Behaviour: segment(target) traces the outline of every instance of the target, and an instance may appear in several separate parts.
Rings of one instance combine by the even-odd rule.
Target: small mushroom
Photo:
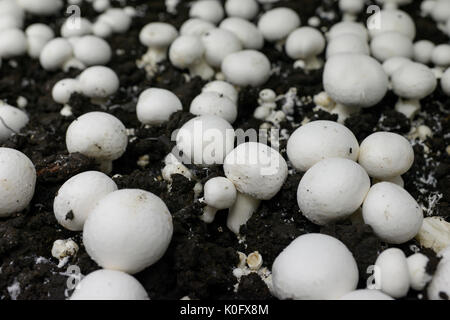
[[[281,155],[274,149],[266,145],[255,142],[247,142],[239,145],[226,156],[223,166],[225,175],[235,186],[238,192],[236,202],[229,212],[227,223],[228,228],[238,235],[240,226],[246,223],[257,209],[261,200],[269,200],[275,196],[281,188],[287,177],[287,164]]]
[[[199,95],[191,102],[190,109],[190,113],[197,115],[214,115],[223,118],[231,124],[236,120],[238,111],[236,104],[232,100],[220,93],[214,92],[204,92]]]
[[[27,51],[27,39],[25,33],[21,30],[16,28],[7,29],[0,32],[0,57],[7,59],[10,58],[19,56],[25,54]]]
[[[43,47],[39,57],[41,66],[46,70],[50,71],[54,71],[61,68],[65,69],[68,64],[73,57],[73,48],[71,44],[67,39],[63,38],[54,38],[45,44],[45,46]],[[84,66],[81,67],[84,68]]]
[[[383,292],[394,298],[401,298],[407,295],[410,287],[410,282],[408,265],[406,257],[402,250],[395,248],[391,248],[383,251],[378,257],[375,263],[375,272],[379,272],[379,282],[378,284]]]
[[[217,211],[230,208],[235,203],[237,191],[234,185],[231,181],[226,178],[222,177],[216,177],[207,181],[204,186],[204,201],[207,205],[204,209],[201,218],[205,223],[211,223],[214,219]]]
[[[416,42],[415,42],[413,47],[414,53],[413,57],[415,61],[425,64],[429,64],[431,60],[432,54],[435,47],[436,47],[434,43],[428,40],[420,40]]]
[[[49,41],[54,38],[54,32],[50,27],[45,24],[36,23],[27,27],[25,33],[27,37],[28,47],[28,53],[30,57],[35,58],[39,58],[40,54],[42,50]]]
[[[242,46],[241,42],[235,34],[229,31],[219,28],[210,30],[201,37],[203,44],[205,48],[205,58],[207,63],[211,66],[215,68],[220,68],[222,63],[227,56],[233,53],[238,52],[242,50]]]
[[[112,52],[108,42],[97,36],[88,35],[79,38],[75,43],[73,47],[74,51],[74,57],[81,62],[86,66],[103,65],[107,64],[111,60]]]
[[[406,36],[412,41],[415,37],[416,33],[416,29],[415,24],[411,17],[407,13],[403,11],[393,9],[395,10],[382,10],[377,12],[369,17],[367,21],[367,27],[369,31],[370,36],[374,38],[379,35],[390,32],[396,32],[402,34]]]
[[[358,15],[362,12],[365,6],[365,4],[364,0],[339,0],[339,8],[343,13],[343,20],[346,21],[352,21],[356,20]]]
[[[167,23],[157,22],[153,22],[144,26],[140,32],[139,36],[140,42],[144,45],[148,47],[147,53],[145,55],[148,62],[151,66],[155,66],[162,61],[166,60],[167,56],[167,51],[172,42],[175,40],[178,34],[177,30],[171,25]]]
[[[406,190],[401,187],[389,182],[380,182],[371,187],[364,201],[362,209],[363,218],[365,223],[371,226],[375,234],[382,240],[388,243],[397,244],[405,243],[415,237],[418,233],[422,225],[423,217],[422,209],[411,195]]]
[[[103,66],[93,66],[84,70],[78,77],[81,92],[87,97],[91,98],[93,102],[98,103],[102,103],[106,99],[112,95],[118,90],[119,86],[119,79],[116,73],[111,69],[107,67]]]
[[[310,27],[301,27],[290,33],[286,40],[285,47],[286,52],[289,57],[296,60],[296,66],[300,61],[303,66],[303,69],[310,70],[320,69],[324,63],[317,57],[322,53],[325,48],[326,41],[321,32],[314,28]]]
[[[403,34],[398,32],[386,32],[375,36],[371,41],[370,46],[373,57],[382,62],[383,62],[390,58],[395,57],[399,57],[412,58],[414,53],[413,43],[410,38]]]
[[[61,104],[65,104],[68,103],[72,94],[81,92],[80,84],[78,80],[74,79],[70,79],[66,78],[68,79],[63,79],[59,81],[53,86],[52,93],[52,97],[54,101]]]
[[[169,90],[156,88],[150,88],[143,91],[139,96],[136,108],[137,117],[140,122],[144,124],[155,125],[159,125],[169,120],[170,116],[174,113],[182,110],[182,104],[178,97]]]
[[[148,295],[144,287],[133,277],[123,272],[115,270],[106,270],[97,270],[90,273],[81,280],[69,300],[149,300]]]
[[[432,279],[427,288],[427,295],[430,300],[448,300],[450,296],[450,260],[448,257],[444,257],[440,261],[434,274]]]
[[[0,143],[5,142],[11,135],[19,133],[22,128],[26,126],[29,121],[29,117],[25,112],[18,108],[5,104],[0,101]]]
[[[225,3],[225,11],[229,17],[236,17],[248,20],[252,20],[259,12],[259,6],[257,0],[227,0]]]
[[[193,2],[189,12],[189,18],[198,18],[216,24],[222,20],[224,16],[224,10],[221,3],[216,0],[198,0]]]
[[[349,53],[369,55],[370,54],[370,50],[369,46],[365,40],[359,35],[351,33],[347,33],[339,36],[333,37],[329,42],[327,47],[326,54],[327,59],[334,55],[345,53]]]
[[[300,236],[293,241],[278,255],[273,264],[272,269],[273,293],[278,299],[313,300],[331,300],[338,299],[346,294],[355,290],[358,283],[358,270],[356,262],[352,254],[344,244],[339,240],[327,235],[314,233],[311,233]]]
[[[261,31],[265,39],[270,42],[280,42],[284,41],[289,34],[293,31],[300,26],[301,21],[297,13],[293,9],[282,7],[272,9],[266,12],[259,18],[258,25],[259,30]]]
[[[358,36],[367,43],[369,36],[368,31],[363,24],[351,21],[343,21],[333,25],[328,32],[326,36],[328,40],[332,40],[337,37],[348,34],[350,34]]]
[[[164,254],[171,240],[173,231],[172,217],[165,203],[158,197],[152,193],[137,189],[122,189],[108,194],[100,200],[85,222],[83,230],[83,242],[87,252],[92,259],[103,268],[117,270],[133,274],[138,272],[157,262]]]
[[[418,291],[422,291],[430,280],[431,280],[432,276],[427,273],[427,266],[429,262],[429,258],[421,253],[415,253],[407,258],[408,270],[409,270],[411,286],[414,290]]]
[[[80,17],[76,24],[73,23],[73,19],[69,18],[65,20],[65,21],[62,25],[60,31],[61,36],[65,38],[75,37],[79,37],[91,34],[93,32],[93,28],[92,24],[88,19],[81,17]]]
[[[195,18],[191,18],[191,19],[186,20],[182,25],[180,29],[180,34],[184,36],[184,35],[189,36],[201,36],[211,30],[216,28],[216,26],[210,22]]]
[[[269,79],[271,71],[271,64],[267,57],[261,52],[253,50],[245,50],[228,55],[223,61],[221,70],[228,81],[235,85],[244,87],[247,86],[252,86],[254,87],[262,85]]]
[[[237,105],[239,96],[238,92],[233,85],[225,81],[217,80],[204,84],[206,85],[202,88],[202,92],[216,92],[220,94],[222,94],[230,99]]]
[[[244,19],[235,17],[229,17],[221,22],[219,27],[222,29],[227,30],[233,33],[241,42],[244,49],[253,49],[258,50],[263,48],[264,42],[264,38],[260,30],[252,23]]]
[[[53,209],[58,223],[67,229],[74,231],[81,231],[88,216],[101,198],[110,193],[117,190],[117,186],[113,180],[103,173],[96,171],[86,171],[74,176],[65,182],[58,191],[53,204]]]

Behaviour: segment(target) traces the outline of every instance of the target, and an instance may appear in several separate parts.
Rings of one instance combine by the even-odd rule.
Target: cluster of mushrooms
[[[406,296],[410,288],[420,291],[427,287],[428,299],[440,299],[450,295],[450,229],[444,220],[425,221],[420,204],[403,188],[402,175],[410,169],[414,160],[413,148],[405,137],[391,132],[375,132],[359,144],[353,133],[341,123],[351,115],[379,103],[390,89],[399,97],[395,109],[411,119],[420,111],[420,100],[433,93],[439,85],[450,96],[450,44],[436,45],[426,40],[414,42],[416,32],[414,20],[398,7],[412,0],[378,0],[383,8],[370,17],[366,26],[354,20],[365,8],[364,0],[339,0],[344,19],[325,32],[318,28],[318,17],[311,17],[305,26],[296,12],[283,6],[271,7],[277,1],[235,0],[200,0],[192,2],[188,18],[178,30],[168,23],[151,22],[141,30],[138,40],[149,49],[136,64],[147,71],[150,77],[157,73],[161,62],[168,59],[173,66],[185,71],[187,79],[198,76],[207,82],[188,110],[196,116],[172,134],[177,147],[166,156],[161,174],[170,183],[172,174],[181,174],[190,179],[196,179],[185,164],[223,165],[224,177],[216,177],[195,188],[205,206],[200,219],[210,224],[219,210],[229,209],[227,227],[238,236],[240,229],[258,209],[260,201],[272,199],[280,190],[291,171],[304,172],[297,191],[299,213],[315,224],[324,225],[346,219],[369,225],[380,239],[388,244],[399,245],[419,236],[439,253],[441,260],[433,277],[427,273],[428,258],[420,252],[408,257],[398,248],[384,250],[374,262],[378,287],[356,290],[359,279],[357,264],[350,251],[337,239],[321,234],[308,234],[300,236],[281,252],[273,264],[270,288],[273,295],[281,299],[363,299],[388,300]],[[68,230],[83,232],[83,244],[88,254],[102,269],[83,277],[70,299],[148,299],[147,292],[132,275],[154,264],[163,256],[171,241],[173,232],[172,217],[165,203],[157,196],[145,190],[119,189],[110,176],[113,164],[126,150],[131,134],[119,119],[105,112],[89,112],[77,118],[67,129],[66,146],[70,153],[78,152],[97,161],[98,170],[77,174],[63,184],[54,198],[54,214],[59,224]],[[107,66],[112,54],[107,38],[114,33],[126,33],[136,12],[131,6],[123,9],[110,7],[109,1],[91,1],[100,16],[93,22],[82,17],[77,28],[71,27],[69,19],[62,25],[59,38],[46,24],[32,24],[22,31],[24,14],[50,15],[61,9],[62,0],[0,0],[0,56],[3,60],[26,54],[38,60],[44,70],[50,71],[77,68],[83,70],[76,79],[67,78],[57,82],[50,93],[54,101],[62,105],[61,116],[71,115],[70,98],[73,93],[81,93],[100,106],[120,88],[119,76]],[[338,115],[338,121],[306,121],[288,137],[286,160],[275,148],[256,141],[235,145],[236,134],[232,126],[238,114],[240,87],[262,87],[274,73],[270,60],[260,51],[268,41],[288,55],[295,67],[306,72],[323,68],[323,91],[314,97],[316,107]],[[36,182],[36,172],[33,163],[20,151],[0,147],[0,217],[7,217],[26,208],[33,196]],[[183,109],[180,99],[172,92],[159,88],[148,88],[140,94],[136,107],[136,117],[144,126],[160,126],[167,122],[172,114]],[[0,108],[0,141],[5,141],[28,123],[29,119],[24,109],[2,104]],[[276,93],[268,88],[260,92],[260,105],[255,111],[254,117],[265,121],[263,128],[276,127],[276,120],[289,117],[289,110],[276,110]],[[422,1],[423,13],[432,17],[443,31],[450,35],[450,0]],[[51,254],[62,260],[78,251],[78,245],[69,239],[55,241]],[[426,136],[432,131],[423,125],[421,132]]]

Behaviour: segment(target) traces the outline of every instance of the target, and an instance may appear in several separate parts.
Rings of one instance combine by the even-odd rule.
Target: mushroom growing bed
[[[81,277],[86,284],[75,291],[74,299],[268,299],[450,299],[450,92],[450,13],[445,22],[441,16],[450,11],[448,0],[438,0],[441,10],[431,8],[430,1],[367,1],[363,8],[354,8],[349,1],[317,0],[283,0],[277,1],[211,0],[193,1],[145,0],[110,1],[111,10],[103,7],[108,1],[0,0],[0,299],[69,299]],[[328,32],[345,17],[364,23],[374,17],[365,7],[385,2],[387,7],[397,2],[416,28],[413,36],[410,25],[401,30],[376,30],[371,43],[366,28]],[[209,146],[195,130],[198,124],[218,131],[276,129],[280,139],[268,141],[270,146],[246,141],[238,147],[226,144],[236,136],[223,135],[214,156],[205,155],[198,161],[187,161],[199,147],[203,151]],[[73,12],[65,10],[76,5],[83,19],[75,32],[65,25]],[[382,272],[378,290],[366,289],[376,268]],[[269,176],[261,174],[266,163],[278,162],[277,171]],[[326,288],[312,285],[309,278],[326,283]],[[175,147],[183,152],[180,160],[171,154]],[[112,293],[104,288],[107,281],[114,283]],[[249,161],[248,150],[261,161]],[[402,28],[388,23],[386,29]]]

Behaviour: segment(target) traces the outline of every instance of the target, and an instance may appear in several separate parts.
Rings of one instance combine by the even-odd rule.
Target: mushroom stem
[[[355,21],[357,20],[357,16],[355,14],[349,13],[344,13],[342,19],[342,21]]]
[[[155,65],[167,59],[167,47],[149,47],[145,55],[145,60],[149,61],[150,64]]]
[[[240,226],[245,224],[251,218],[252,214],[256,211],[261,201],[257,199],[243,193],[237,192],[237,196],[236,201],[233,206],[229,210],[227,222],[227,227],[236,234],[240,233],[239,232]]]
[[[315,70],[320,69],[323,65],[323,61],[319,58],[317,56],[313,56],[303,60],[301,59],[297,60],[294,64],[294,68],[301,68],[307,70]]]
[[[395,106],[395,110],[405,115],[407,118],[412,119],[421,109],[421,105],[419,100],[415,99],[405,99],[399,98],[399,99]]]
[[[216,212],[217,214],[218,209],[214,208],[210,206],[206,206],[205,208],[204,206],[203,215],[199,218],[203,221],[208,224],[213,222],[215,218]]]
[[[200,76],[203,80],[207,80],[212,78],[214,76],[215,72],[206,62],[204,59],[200,59],[199,61],[190,66],[189,65],[189,69],[191,76]]]
[[[108,174],[112,172],[113,165],[111,160],[98,160],[97,162],[99,170],[104,173],[107,174]]]

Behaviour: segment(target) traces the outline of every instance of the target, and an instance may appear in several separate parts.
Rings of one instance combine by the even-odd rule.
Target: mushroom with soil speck
[[[235,103],[230,99],[224,95],[220,93],[214,92],[204,92],[199,95],[191,102],[190,109],[190,113],[197,115],[214,115],[223,118],[231,124],[236,120],[238,111]]]
[[[169,47],[176,38],[178,34],[177,30],[171,24],[160,22],[151,22],[143,27],[140,32],[139,37],[140,42],[144,45],[148,47],[147,53],[145,55],[149,61],[150,65],[155,66],[162,61],[166,60],[167,56],[167,51]]]
[[[94,208],[98,201],[103,197],[112,192],[118,190],[117,186],[113,180],[103,173],[96,171],[86,171],[74,176],[65,182],[58,191],[53,203],[53,208],[56,219],[60,225],[67,229],[74,231],[81,231],[88,216]]]
[[[410,274],[410,280],[412,289],[418,291],[422,291],[430,280],[431,280],[432,276],[427,273],[427,266],[429,262],[429,258],[421,253],[415,253],[407,258],[408,269]]]
[[[338,299],[344,295],[355,290],[358,283],[358,270],[356,262],[352,254],[344,244],[339,240],[327,235],[315,233],[310,233],[298,237],[292,242],[278,255],[273,264],[272,269],[273,293],[278,299],[313,300],[331,300]]]
[[[223,167],[224,171],[226,177],[233,182],[238,192],[236,201],[233,207],[229,211],[227,223],[228,228],[238,235],[240,227],[246,223],[257,209],[261,200],[269,200],[277,194],[283,185],[287,177],[287,165],[284,159],[278,151],[266,145],[255,142],[247,142],[239,145],[226,156]]]
[[[17,150],[8,148],[0,147],[0,217],[3,218],[8,217],[17,212],[19,212],[26,208],[30,202],[34,194],[36,182],[36,171],[34,165],[26,155]]]
[[[226,178],[222,177],[216,177],[207,181],[204,186],[204,201],[207,205],[203,210],[203,214],[201,218],[204,222],[209,223],[213,222],[217,211],[230,208],[234,204],[236,200],[237,193],[236,189],[234,185],[231,181]]]
[[[172,217],[165,203],[157,196],[147,191],[136,189],[122,189],[108,194],[100,200],[85,222],[83,230],[83,242],[87,252],[92,259],[103,268],[121,271],[134,274],[156,263],[163,255],[168,247],[172,237],[173,230]]]
[[[29,121],[29,117],[25,112],[18,108],[5,104],[0,101],[0,143],[4,142],[8,139],[14,134],[18,134],[21,130],[21,129],[27,125]]]
[[[427,288],[427,295],[430,300],[449,300],[450,294],[450,259],[445,255],[440,261],[434,274],[432,279]]]
[[[325,48],[326,43],[325,38],[319,30],[311,27],[301,27],[290,33],[286,40],[285,47],[286,54],[291,58],[296,60],[296,66],[300,61],[304,70],[314,70],[322,68],[323,62],[317,57],[322,53]]]
[[[410,280],[408,264],[406,257],[402,250],[395,248],[391,248],[383,251],[378,257],[375,263],[375,277],[377,284],[383,292],[394,298],[401,298],[407,295],[410,287]]]
[[[202,92],[216,92],[220,94],[222,94],[230,99],[237,105],[238,103],[239,94],[235,87],[231,84],[225,81],[217,80],[208,83],[202,88]]]
[[[77,286],[69,300],[149,300],[148,294],[143,286],[133,277],[123,272],[112,270],[103,270],[105,269],[92,272],[83,278]]]
[[[370,188],[370,178],[362,167],[352,160],[341,158],[328,158],[318,162],[309,169],[303,176],[299,184],[297,194],[297,201],[302,214],[308,219],[314,223],[319,225],[323,225],[345,219],[351,216],[362,204]]]
[[[201,36],[202,41],[205,48],[205,58],[207,63],[211,66],[215,68],[220,68],[222,63],[227,56],[233,53],[238,52],[242,50],[242,43],[235,34],[229,31],[220,28],[216,28],[209,31]]]
[[[287,155],[292,164],[297,170],[306,171],[318,162],[326,158],[338,157],[345,158],[356,161],[359,154],[359,145],[357,139],[351,131],[343,125],[332,121],[322,120],[310,122],[296,129],[288,139],[287,148]]]
[[[245,50],[228,55],[223,61],[221,69],[227,81],[235,85],[244,87],[247,86],[252,86],[254,87],[263,85],[269,78],[271,73],[271,64],[267,57],[261,52],[253,50]]]
[[[362,213],[365,224],[369,225],[380,239],[388,243],[395,244],[402,244],[414,238],[418,233],[422,225],[423,219],[422,209],[413,197],[403,188],[393,183],[387,182],[380,182],[371,187],[364,201],[362,209]]]
[[[69,126],[66,133],[66,145],[69,152],[72,153],[78,152],[88,157],[95,159],[103,170],[101,171],[109,172],[112,167],[112,161],[118,159],[125,151],[128,143],[128,139],[125,127],[121,121],[112,115],[102,112],[90,112],[81,116],[72,122]]]
[[[174,113],[182,110],[182,104],[178,97],[169,90],[157,88],[150,88],[143,91],[139,96],[136,108],[137,118],[141,123],[151,125],[160,125],[169,120],[170,116]]]

